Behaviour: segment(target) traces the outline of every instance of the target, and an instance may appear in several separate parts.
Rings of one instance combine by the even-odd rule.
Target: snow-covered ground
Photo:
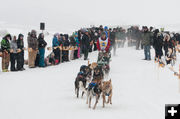
[[[89,109],[85,97],[77,99],[74,92],[74,81],[81,65],[87,64],[87,62],[81,59],[58,65],[46,68],[40,68],[30,69],[26,67],[26,70],[22,72],[14,72],[4,73],[0,72],[0,119],[73,119],[110,119],[130,119],[134,118],[139,119],[164,119],[165,111],[165,104],[180,103],[180,94],[178,86],[180,85],[179,81],[168,68],[160,68],[152,61],[146,61],[142,60],[144,57],[143,50],[137,51],[132,48],[121,48],[117,50],[117,56],[112,57],[110,78],[112,78],[113,88],[113,104],[102,108],[102,100],[99,101],[96,110]],[[90,62],[96,61],[97,57],[97,52],[90,53]],[[175,69],[178,70],[178,62]]]

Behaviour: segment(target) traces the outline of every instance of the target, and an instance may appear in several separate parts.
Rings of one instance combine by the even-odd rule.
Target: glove
[[[21,51],[21,49],[17,49],[17,53],[20,53]]]
[[[10,49],[10,53],[13,53],[13,49]]]

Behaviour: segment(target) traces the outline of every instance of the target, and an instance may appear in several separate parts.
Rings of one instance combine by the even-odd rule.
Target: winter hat
[[[9,33],[5,35],[7,36],[4,37],[4,39],[8,39],[6,38],[9,37],[11,41],[12,38],[10,34]]]
[[[84,31],[85,33],[88,32],[88,29],[85,29]]]
[[[42,34],[41,32],[38,37],[38,39],[45,37],[44,36],[43,32]]]
[[[54,36],[57,37],[59,36],[59,33],[55,33]]]
[[[158,33],[159,33],[159,29],[157,29],[153,32]]]
[[[36,36],[36,32],[37,31],[33,30],[32,29],[31,34],[35,34]]]
[[[101,36],[105,35],[106,37],[106,33],[104,31],[103,33],[102,31]]]
[[[18,36],[18,40],[20,40],[20,37],[24,37],[24,35],[23,34],[19,34]]]
[[[108,30],[108,27],[106,26],[103,28],[106,30]]]
[[[79,33],[75,32],[75,36],[78,36],[78,34]]]
[[[80,30],[84,33],[89,31],[85,28],[84,28]]]

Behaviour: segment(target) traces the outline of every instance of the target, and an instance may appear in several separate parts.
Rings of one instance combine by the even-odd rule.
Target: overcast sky
[[[105,24],[109,25],[126,24],[138,24],[142,25],[147,24],[147,25],[168,24],[180,24],[180,0],[0,0],[0,21],[5,21],[12,24],[31,25],[39,25],[39,22],[43,21],[46,22],[47,26],[53,28],[62,29],[73,28],[77,28],[81,27],[85,25],[96,24]]]

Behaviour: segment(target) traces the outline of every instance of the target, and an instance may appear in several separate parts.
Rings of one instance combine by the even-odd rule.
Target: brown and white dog
[[[92,64],[91,62],[90,68],[93,70],[99,65],[95,62],[93,62]]]
[[[91,69],[93,70],[99,65],[95,62],[93,62],[90,64],[89,60],[88,62],[88,67],[89,65]]]
[[[109,104],[108,103],[112,104],[112,84],[111,79],[108,81],[104,81],[102,87],[102,91],[103,103],[103,107],[105,107],[105,103]],[[108,101],[106,102],[106,95],[108,97]]]

